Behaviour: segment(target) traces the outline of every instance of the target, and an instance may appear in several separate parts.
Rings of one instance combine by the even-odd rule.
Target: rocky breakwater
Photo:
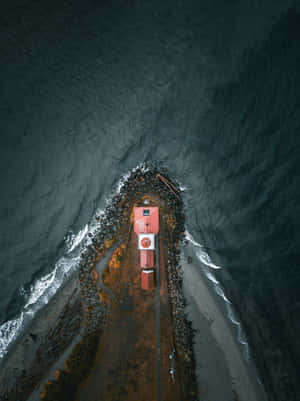
[[[29,348],[32,350],[30,361],[24,361],[18,376],[13,369],[14,363],[14,358],[8,357],[8,365],[11,369],[6,371],[6,375],[2,375],[1,400],[20,401],[26,400],[34,388],[42,381],[46,379],[48,370],[80,331],[80,341],[76,344],[65,361],[64,369],[57,371],[54,380],[48,381],[44,385],[41,395],[41,399],[54,401],[72,399],[79,384],[88,373],[91,362],[94,356],[94,351],[104,329],[108,311],[98,291],[96,283],[95,267],[97,263],[113,245],[116,241],[125,240],[130,231],[130,214],[134,203],[139,201],[143,197],[150,194],[160,199],[166,210],[171,210],[169,224],[170,230],[165,234],[169,249],[168,258],[168,283],[171,300],[178,354],[183,362],[183,373],[188,384],[190,399],[196,399],[196,394],[192,345],[193,331],[184,311],[185,303],[182,290],[182,280],[178,263],[178,244],[183,235],[184,229],[183,205],[176,181],[171,179],[166,169],[162,169],[153,164],[143,164],[131,172],[127,179],[123,181],[117,193],[110,199],[105,210],[101,215],[95,216],[96,224],[96,229],[88,233],[90,243],[80,256],[79,269],[66,284],[35,320],[35,332],[30,329],[38,346]],[[53,308],[55,312],[51,322],[47,319],[46,308]],[[40,329],[44,321],[43,338],[35,339],[35,335]],[[20,353],[20,346],[16,345],[16,354]],[[70,287],[69,294],[65,291]],[[58,301],[55,307],[55,297]],[[8,382],[14,382],[9,387]]]
[[[186,384],[187,399],[194,401],[198,400],[197,382],[195,372],[195,360],[193,348],[194,331],[192,327],[192,322],[188,320],[186,311],[185,310],[186,302],[183,291],[183,275],[179,261],[179,257],[180,253],[179,246],[184,237],[184,215],[182,200],[172,196],[168,201],[168,207],[175,213],[167,216],[167,229],[164,234],[168,250],[168,261],[167,265],[168,275],[168,289],[172,311],[175,340],[177,354],[177,358],[180,362],[178,365],[181,370],[179,374],[183,377]]]

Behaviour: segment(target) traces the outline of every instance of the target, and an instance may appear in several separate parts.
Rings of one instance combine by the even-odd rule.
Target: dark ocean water
[[[186,188],[184,194],[188,229],[196,240],[203,245],[213,261],[222,268],[219,273],[236,305],[251,347],[255,348],[255,336],[258,332],[266,345],[266,364],[282,364],[281,378],[293,375],[292,381],[300,381],[300,272],[299,268],[300,192],[299,160],[300,156],[300,5],[290,1],[154,1],[48,1],[42,2],[21,0],[3,4],[0,16],[0,154],[1,197],[0,252],[0,319],[2,323],[17,317],[36,289],[34,283],[51,273],[58,259],[65,255],[76,234],[85,227],[97,209],[102,208],[121,176],[145,160],[160,160]]]

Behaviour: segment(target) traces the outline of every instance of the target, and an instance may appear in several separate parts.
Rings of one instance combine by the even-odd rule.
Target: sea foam
[[[216,294],[220,296],[224,301],[226,305],[227,315],[229,319],[237,328],[237,339],[239,343],[243,345],[243,354],[246,361],[249,361],[249,346],[242,328],[241,322],[238,321],[233,310],[231,302],[225,294],[225,292],[220,283],[210,270],[207,268],[216,269],[220,269],[221,267],[214,264],[211,260],[210,256],[204,250],[202,245],[197,242],[193,237],[191,233],[186,229],[185,232],[185,237],[194,247],[195,253],[201,263],[202,270],[207,278],[212,282]]]

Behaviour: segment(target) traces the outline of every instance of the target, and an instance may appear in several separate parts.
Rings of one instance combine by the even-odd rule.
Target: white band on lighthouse
[[[155,248],[154,234],[150,234],[149,233],[145,234],[138,234],[138,249],[141,250],[154,250]]]

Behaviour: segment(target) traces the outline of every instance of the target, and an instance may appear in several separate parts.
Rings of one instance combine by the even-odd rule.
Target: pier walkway
[[[154,289],[147,291],[141,290],[139,257],[136,234],[131,230],[127,251],[119,269],[113,269],[111,273],[104,272],[104,285],[110,288],[114,295],[107,324],[99,342],[94,361],[88,376],[80,385],[76,397],[76,401],[93,401],[100,400],[113,401],[117,400],[122,401],[183,401],[181,394],[180,378],[175,376],[173,381],[170,373],[170,355],[174,348],[172,317],[169,302],[166,270],[167,266],[167,249],[162,235],[157,236],[156,257],[156,278],[158,285]],[[160,217],[160,227],[163,228],[164,220]]]

